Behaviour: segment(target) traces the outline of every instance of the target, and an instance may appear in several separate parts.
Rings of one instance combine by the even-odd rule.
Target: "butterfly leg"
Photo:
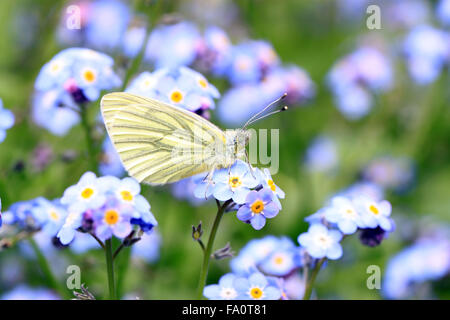
[[[205,194],[204,196],[206,201],[207,197],[207,193],[209,188],[213,183],[213,179],[212,179],[214,172],[215,169],[213,168],[205,177],[203,180],[203,182],[206,182],[207,180],[207,185],[205,189]]]

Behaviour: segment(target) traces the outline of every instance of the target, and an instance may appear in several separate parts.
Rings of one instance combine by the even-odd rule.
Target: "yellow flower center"
[[[120,192],[121,196],[124,201],[132,201],[133,199],[133,195],[128,191],[124,190]]]
[[[56,62],[54,62],[50,67],[51,72],[54,73],[58,72],[61,68],[60,64]]]
[[[113,225],[116,224],[119,218],[119,214],[116,210],[110,209],[106,211],[104,217],[105,222],[109,225]]]
[[[94,72],[95,71],[90,70],[86,70],[83,72],[83,76],[86,82],[91,83],[95,81],[96,77],[96,76]]]
[[[240,186],[241,186],[242,183],[239,177],[230,177],[229,182],[230,187],[232,188],[236,188]]]
[[[276,256],[274,260],[274,263],[277,265],[281,265],[284,261],[283,257],[281,256]]]
[[[52,210],[49,214],[51,219],[55,221],[58,221],[59,219],[59,214],[56,212]]]
[[[203,88],[207,88],[208,84],[208,82],[204,79],[199,79],[198,84],[199,82],[199,85]]]
[[[88,187],[89,188],[85,188],[81,193],[82,198],[87,199],[88,199],[94,194],[94,190],[92,188]]]
[[[276,191],[276,187],[273,181],[274,180],[269,180],[267,181],[270,188],[274,193]]]
[[[264,207],[264,203],[260,200],[257,200],[251,205],[251,209],[253,213],[258,214],[262,211],[263,211]]]
[[[260,288],[256,287],[255,287],[250,290],[250,296],[254,299],[260,299],[262,297],[263,293],[263,292]]]
[[[369,209],[373,214],[378,215],[379,213],[379,211],[377,207],[373,205],[370,205]]]
[[[178,103],[182,101],[183,99],[183,94],[179,91],[173,91],[170,96],[171,101],[175,102],[173,103]]]

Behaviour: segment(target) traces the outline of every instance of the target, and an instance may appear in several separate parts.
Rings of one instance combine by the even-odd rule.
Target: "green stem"
[[[309,279],[306,284],[303,300],[309,300],[311,296],[314,284],[314,283],[323,263],[325,262],[326,258],[323,258],[319,260],[314,268],[311,273],[311,277]]]
[[[87,106],[85,103],[80,106],[81,112],[80,112],[82,124],[85,132],[86,144],[88,151],[89,160],[90,168],[93,172],[97,172],[97,164],[96,157],[95,144],[94,140],[92,136],[92,129],[89,123],[88,115]]]
[[[31,235],[28,240],[37,258],[37,261],[41,269],[51,288],[58,292],[61,296],[70,300],[70,296],[68,290],[65,290],[61,283],[56,279],[46,258],[35,241]]]
[[[109,295],[109,299],[112,300],[118,299],[116,297],[115,279],[114,274],[113,254],[112,245],[112,241],[113,240],[109,239],[105,241],[105,254],[107,269],[108,281]]]
[[[207,278],[210,259],[213,245],[219,225],[223,215],[225,211],[228,206],[233,201],[229,200],[220,206],[218,202],[218,209],[208,241],[206,248],[204,251],[203,261],[200,274],[199,282],[198,284],[197,299],[201,301],[203,294],[203,290],[206,283]]]

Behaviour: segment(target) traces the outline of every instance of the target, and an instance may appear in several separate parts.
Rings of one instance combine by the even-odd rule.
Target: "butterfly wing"
[[[101,110],[108,133],[128,173],[139,181],[155,185],[170,183],[203,172],[209,171],[216,166],[214,152],[204,152],[212,146],[219,144],[219,148],[225,149],[226,139],[223,131],[205,119],[196,114],[160,101],[122,92],[106,94],[101,101]]]

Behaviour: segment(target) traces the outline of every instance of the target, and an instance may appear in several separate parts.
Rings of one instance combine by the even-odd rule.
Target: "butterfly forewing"
[[[173,182],[199,173],[208,171],[222,164],[216,162],[217,154],[211,150],[225,150],[225,136],[222,130],[203,118],[193,113],[159,101],[126,93],[113,93],[103,96],[101,103],[102,114],[109,135],[127,171],[139,181],[151,184],[163,184]]]

